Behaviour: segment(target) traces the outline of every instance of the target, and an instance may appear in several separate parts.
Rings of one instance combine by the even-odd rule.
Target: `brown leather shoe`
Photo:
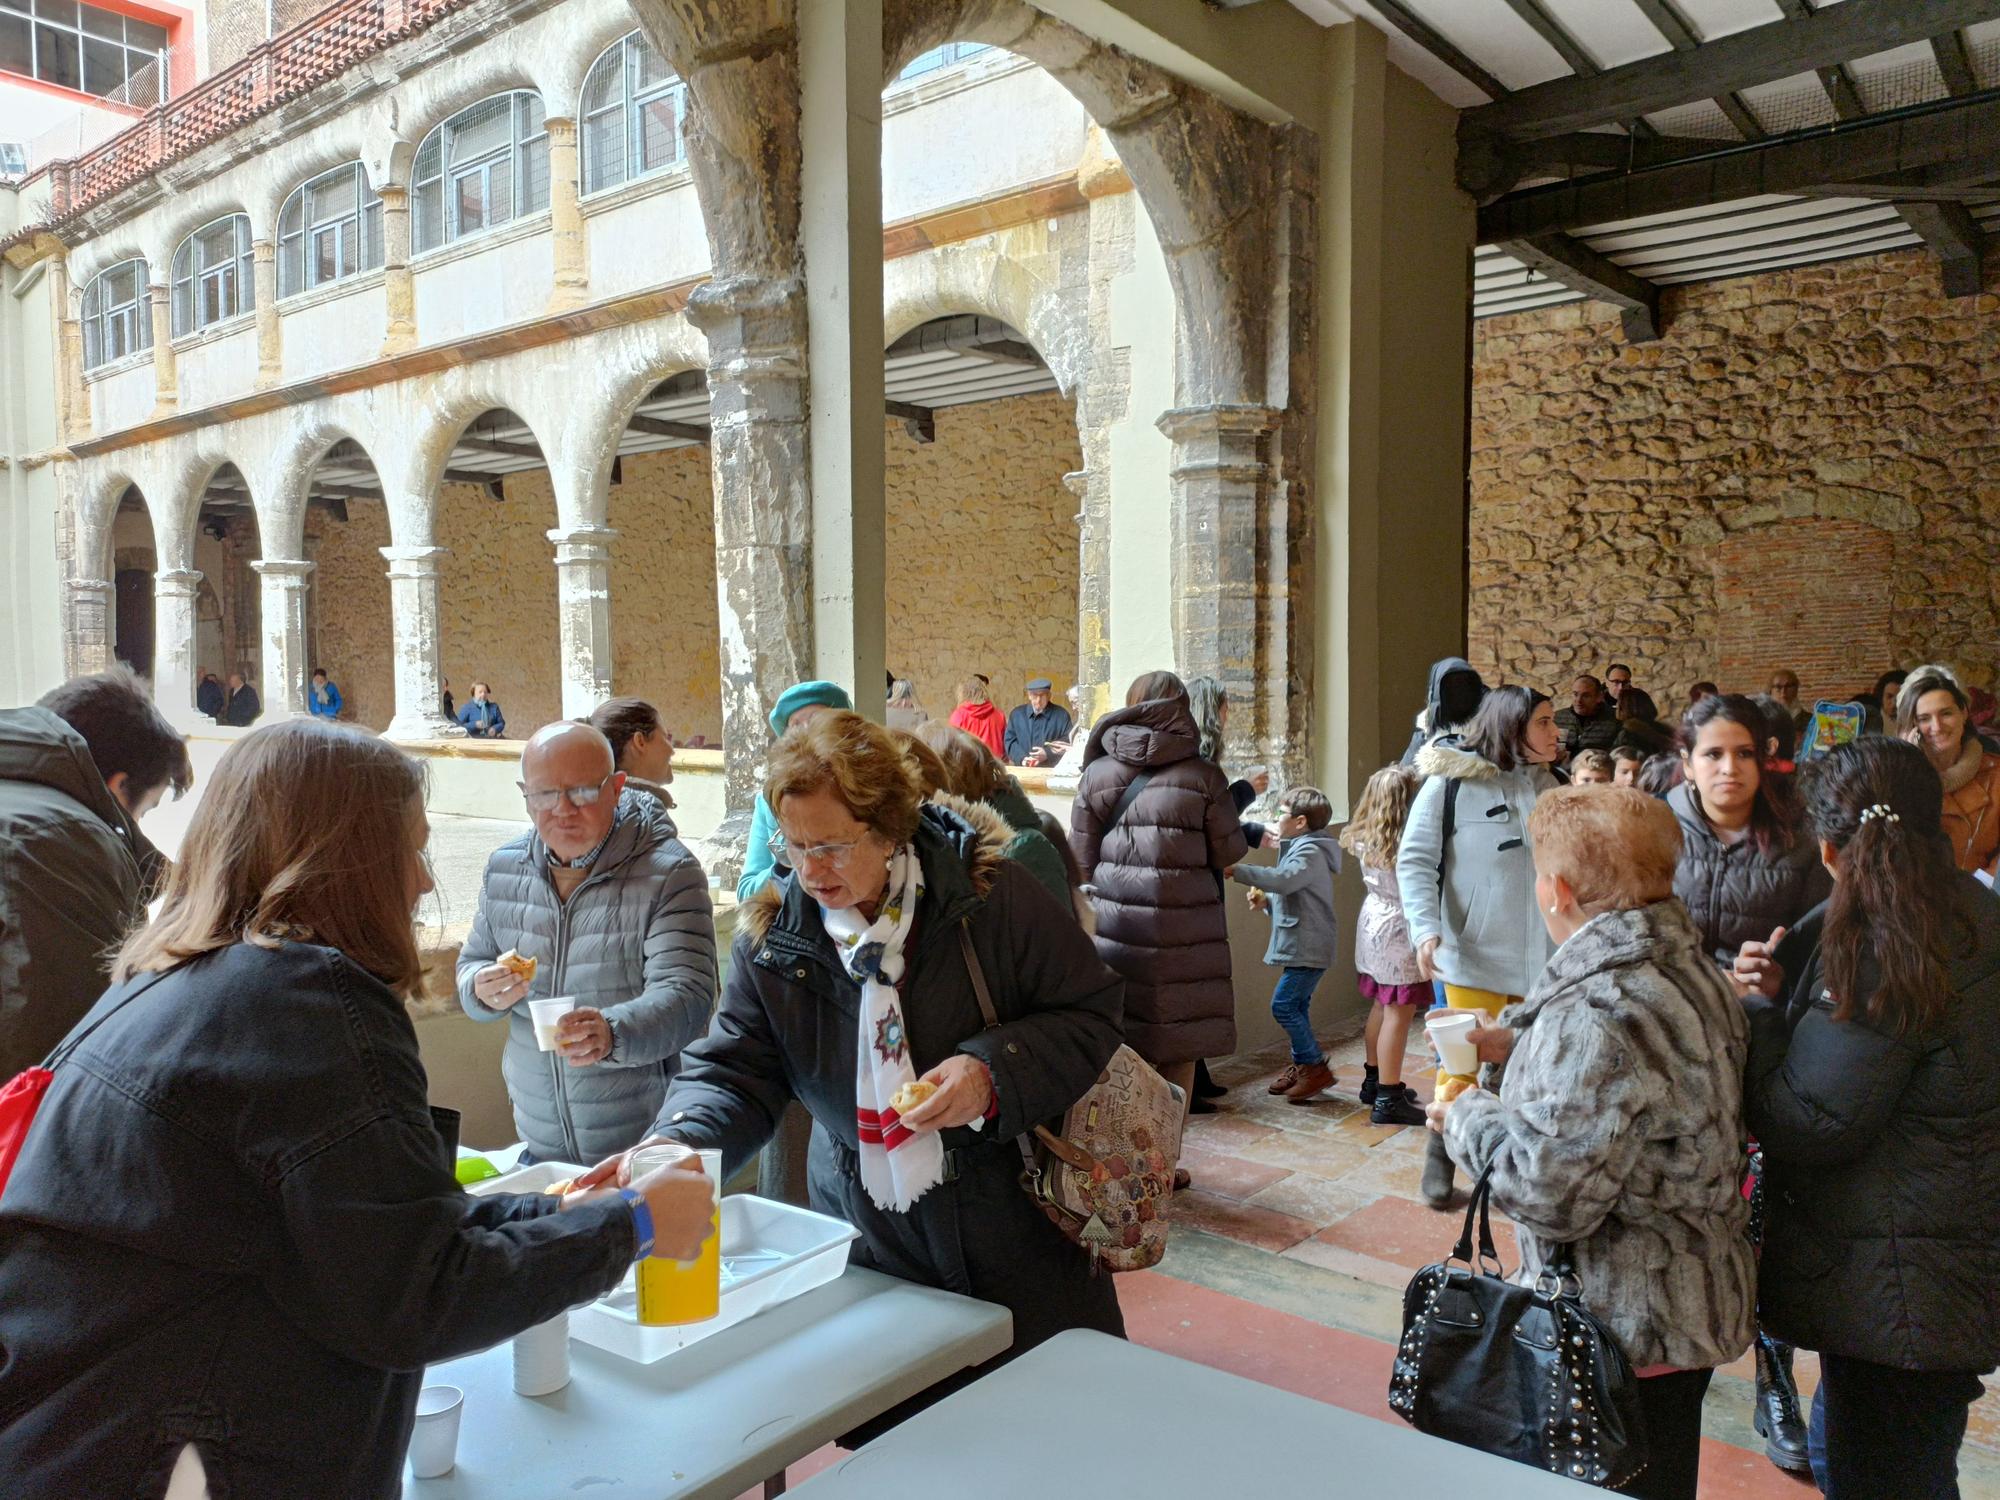
[[[1297,1081],[1301,1070],[1294,1064],[1288,1064],[1274,1079],[1268,1087],[1266,1092],[1273,1096],[1287,1094]]]
[[[1297,1069],[1297,1078],[1285,1094],[1288,1103],[1299,1105],[1309,1104],[1321,1093],[1335,1085],[1335,1074],[1329,1065],[1323,1062]]]

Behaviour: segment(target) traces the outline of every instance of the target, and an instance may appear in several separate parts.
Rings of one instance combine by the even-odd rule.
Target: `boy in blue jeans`
[[[1309,1022],[1312,995],[1336,953],[1337,925],[1334,904],[1334,878],[1341,865],[1341,850],[1327,829],[1331,819],[1331,802],[1319,788],[1293,787],[1279,809],[1280,860],[1272,869],[1238,864],[1225,873],[1250,888],[1251,906],[1269,913],[1273,931],[1263,962],[1283,969],[1272,1000],[1273,1015],[1291,1039],[1291,1063],[1269,1087],[1270,1094],[1283,1094],[1291,1104],[1306,1105],[1336,1080]]]

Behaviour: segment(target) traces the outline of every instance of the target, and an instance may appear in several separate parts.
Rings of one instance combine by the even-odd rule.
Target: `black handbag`
[[[1402,1331],[1387,1397],[1390,1408],[1425,1433],[1613,1491],[1628,1486],[1645,1467],[1648,1455],[1637,1382],[1621,1349],[1580,1300],[1581,1290],[1567,1245],[1557,1249],[1531,1286],[1505,1280],[1490,1228],[1490,1166],[1475,1187],[1460,1237],[1446,1261],[1421,1269],[1406,1288]],[[1474,1223],[1478,1227],[1478,1259],[1474,1261]]]

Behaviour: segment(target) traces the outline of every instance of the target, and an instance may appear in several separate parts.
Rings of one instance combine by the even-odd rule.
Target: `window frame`
[[[118,97],[129,88],[133,76],[149,65],[158,65],[158,78],[165,79],[173,29],[169,18],[133,15],[82,0],[5,0],[0,5],[0,22],[19,23],[24,29],[28,70],[0,69],[0,76],[25,78],[84,97],[128,104],[132,101]],[[121,63],[118,81],[108,89],[92,88],[93,51],[101,54],[106,48],[116,48]],[[71,42],[76,64],[73,80],[51,76],[54,66],[44,67],[43,47],[55,48],[60,41]],[[134,26],[160,33],[160,46],[135,45],[131,39]],[[74,14],[74,20],[54,10],[57,3]],[[164,88],[156,85],[156,98],[164,98]],[[116,36],[107,33],[106,27],[115,27]],[[41,14],[47,4],[52,14]]]
[[[279,302],[380,269],[384,263],[381,199],[369,184],[363,163],[358,160],[325,171],[299,185],[285,200],[279,218],[278,255],[278,296]],[[354,211],[308,220],[308,210],[316,208],[315,194],[333,188],[344,174],[350,177],[354,191]],[[329,276],[320,276],[315,249],[322,235],[333,235],[335,272]],[[353,243],[353,270],[340,271],[351,236]]]
[[[927,50],[913,58],[897,76],[892,86],[915,81],[960,65],[979,55],[996,50],[991,44],[965,40],[955,40]]]
[[[179,339],[251,314],[255,309],[255,281],[250,222],[246,214],[238,212],[218,216],[189,233],[174,252],[171,270],[172,337]],[[205,238],[225,227],[232,232],[228,253],[210,258],[213,248]]]
[[[149,269],[144,257],[131,257],[107,267],[90,280],[84,288],[82,310],[84,371],[94,371],[152,348],[152,324]],[[129,270],[135,275],[132,298],[107,305],[111,279]],[[113,329],[124,328],[123,348],[108,353]]]
[[[516,89],[490,95],[460,109],[425,135],[413,159],[410,191],[413,260],[546,211],[549,207],[547,114],[542,99],[533,89]],[[452,159],[456,136],[466,118],[499,99],[508,102],[507,139],[463,160]],[[476,180],[480,183],[480,223],[468,229],[464,221],[462,185]],[[509,197],[505,214],[497,219],[493,214],[495,180],[503,180]]]
[[[587,73],[579,111],[581,164],[580,197],[588,198],[684,167],[687,161],[685,136],[687,97],[686,82],[675,74],[637,28],[604,49]],[[635,172],[632,165],[642,158],[645,139],[644,107],[665,99],[673,100],[675,135],[672,156],[658,164]],[[614,118],[621,149],[617,176],[598,181],[592,142],[593,128]],[[602,86],[600,69],[615,68],[617,83],[615,102],[590,109],[593,90]],[[643,87],[639,82],[639,65],[647,52],[657,59],[665,79]]]

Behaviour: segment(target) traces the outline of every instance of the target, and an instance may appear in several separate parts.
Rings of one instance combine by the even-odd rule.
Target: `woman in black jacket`
[[[1665,796],[1684,835],[1674,885],[1709,954],[1728,970],[1746,942],[1766,943],[1774,932],[1795,922],[1823,900],[1831,885],[1813,840],[1807,835],[1789,778],[1769,769],[1771,726],[1753,699],[1734,694],[1704,696],[1687,711],[1681,728],[1683,781]],[[1793,1350],[1759,1330],[1754,1428],[1772,1462],[1792,1473],[1808,1469],[1807,1435],[1792,1374]]]
[[[1984,1373],[2000,1362],[2000,902],[1971,876],[1958,872],[1941,826],[1942,783],[1916,747],[1870,737],[1838,750],[1806,770],[1808,811],[1836,880],[1832,900],[1798,924],[1769,957],[1759,945],[1739,967],[1773,1001],[1754,996],[1746,1113],[1765,1154],[1765,1221],[1760,1300],[1765,1322],[1780,1336],[1821,1352],[1822,1377],[1815,1409],[1817,1476],[1829,1500],[1956,1500],[1956,1454]]]
[[[631,1194],[467,1197],[432,1118],[406,999],[422,982],[410,910],[427,890],[422,768],[384,741],[353,727],[304,718],[256,729],[225,752],[190,826],[158,919],[126,942],[108,992],[65,1042],[0,1206],[0,1490],[21,1497],[160,1496],[174,1471],[203,1477],[215,1496],[380,1500],[397,1495],[424,1365],[489,1346],[613,1288],[653,1231],[661,1254],[693,1256],[708,1233],[711,1193],[696,1171],[657,1170]]]
[[[649,1139],[722,1150],[730,1173],[770,1138],[788,1102],[797,1098],[815,1120],[808,1166],[811,1205],[860,1229],[853,1262],[919,1283],[1006,1305],[1014,1312],[1015,1354],[1069,1328],[1124,1332],[1111,1276],[1093,1275],[1089,1255],[1060,1233],[1023,1191],[1017,1136],[1062,1113],[1089,1089],[1120,1044],[1120,987],[1070,913],[1017,862],[1004,857],[1000,827],[983,836],[950,810],[927,803],[893,734],[849,712],[828,712],[788,734],[772,749],[764,792],[781,832],[772,853],[791,873],[766,885],[743,911],[721,1006],[707,1036],[687,1050]],[[959,934],[968,935],[1002,1023],[985,1027]],[[579,1185],[622,1175],[630,1154],[599,1164]],[[915,1106],[895,1102],[906,1084],[930,1083],[935,1091]]]

